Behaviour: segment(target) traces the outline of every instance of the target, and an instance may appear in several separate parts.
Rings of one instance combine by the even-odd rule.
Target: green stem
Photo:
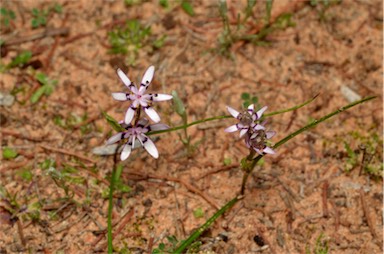
[[[118,151],[121,146],[121,141],[117,147],[116,147],[114,155],[114,163],[111,177],[110,181],[109,192],[108,215],[107,222],[107,236],[108,252],[109,254],[113,253],[113,241],[112,226],[112,222],[113,202],[113,194],[115,186],[116,180],[117,161],[117,157]]]
[[[113,202],[113,196],[115,181],[115,177],[116,171],[114,167],[113,169],[110,184],[109,197],[108,214],[108,218],[107,222],[108,226],[107,233],[108,249],[108,253],[113,253],[113,245],[112,240],[113,242],[112,229],[112,220]]]
[[[191,243],[195,240],[207,229],[208,229],[211,224],[220,216],[225,212],[235,205],[241,198],[241,196],[237,197],[236,197],[230,201],[219,210],[201,226],[185,240],[181,243],[173,253],[176,254],[182,253]]]
[[[334,116],[348,109],[357,105],[373,99],[377,97],[378,96],[370,96],[349,104],[317,120],[315,120],[311,123],[292,133],[287,136],[276,143],[272,148],[275,149],[282,145],[291,139],[305,131],[309,129],[314,127],[320,123],[325,121]],[[261,155],[259,155],[253,159],[249,172],[247,171],[243,177],[243,180],[241,188],[241,193],[243,196],[245,189],[245,185],[249,175],[253,170],[257,163],[265,154]]]

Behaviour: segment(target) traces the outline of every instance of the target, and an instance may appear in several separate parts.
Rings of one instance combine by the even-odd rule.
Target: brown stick
[[[90,159],[84,155],[82,155],[77,152],[73,152],[63,149],[58,148],[50,147],[44,145],[40,145],[40,147],[46,150],[60,153],[76,157],[83,160],[96,164],[96,161]]]
[[[364,190],[362,187],[360,190],[360,194],[363,211],[366,218],[367,223],[371,233],[373,237],[373,238],[377,239],[378,238],[377,234],[375,230],[374,223],[372,220],[372,217],[370,216],[369,209],[366,204],[365,198],[366,199],[365,195]]]
[[[17,226],[19,235],[21,242],[24,247],[26,246],[26,242],[23,232],[23,227],[20,221],[20,219],[18,219],[17,222]]]
[[[64,27],[62,28],[48,29],[48,28],[43,31],[44,32],[40,32],[27,36],[23,37],[11,38],[5,38],[4,41],[4,46],[14,45],[19,44],[23,44],[21,43],[37,40],[46,37],[61,36],[65,36],[69,34],[69,29],[68,27]]]
[[[233,165],[224,166],[217,168],[207,172],[196,178],[196,180],[200,180],[200,179],[204,178],[209,175],[219,173],[217,172],[226,171],[240,166],[238,165],[240,164],[231,164]]]
[[[37,142],[41,142],[47,139],[44,138],[46,137],[31,137],[21,134],[18,132],[4,128],[0,129],[0,130],[0,132],[4,135],[8,135],[13,136],[20,139],[25,139],[31,141]]]
[[[329,185],[327,180],[325,180],[323,185],[322,192],[322,198],[323,216],[324,218],[328,218],[329,214],[327,202],[327,194]]]

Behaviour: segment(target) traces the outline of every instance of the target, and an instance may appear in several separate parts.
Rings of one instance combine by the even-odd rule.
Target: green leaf
[[[39,101],[41,97],[45,92],[46,88],[46,86],[41,86],[41,87],[37,89],[35,93],[31,96],[30,100],[33,104]]]
[[[116,131],[119,132],[125,131],[126,130],[122,127],[121,126],[113,117],[109,115],[105,112],[102,112],[102,113],[104,117],[112,128]]]
[[[188,15],[193,16],[195,15],[193,7],[188,1],[183,1],[181,4],[182,9],[188,14]]]
[[[47,76],[43,73],[37,73],[35,76],[35,77],[42,85],[46,85],[48,84],[48,80]]]
[[[7,66],[7,68],[13,68],[11,67],[21,66],[27,63],[32,57],[32,52],[30,51],[23,51],[12,60]]]
[[[8,147],[4,147],[3,150],[2,154],[3,158],[4,159],[8,160],[17,157],[18,153],[14,150]]]
[[[241,99],[244,100],[249,100],[251,97],[249,93],[245,93],[245,92],[241,94]]]
[[[165,7],[163,8],[168,8],[169,6],[168,0],[160,0],[159,2],[160,6]]]
[[[198,209],[197,207],[197,209],[193,211],[193,214],[195,218],[200,218],[204,217],[204,212],[200,206]]]
[[[173,98],[174,109],[178,115],[179,115],[184,118],[186,116],[186,112],[185,107],[182,101],[178,96],[177,92],[174,89],[171,94],[172,94]]]
[[[19,171],[18,172],[17,174],[24,180],[28,181],[28,182],[32,180],[33,176],[32,171],[31,173],[30,169],[23,169]]]
[[[232,163],[232,162],[231,158],[224,158],[223,163],[225,166],[231,165]]]

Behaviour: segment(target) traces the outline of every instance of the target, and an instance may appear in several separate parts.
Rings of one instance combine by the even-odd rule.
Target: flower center
[[[239,117],[240,123],[244,125],[245,126],[249,126],[253,123],[253,119],[251,114],[247,111],[246,111],[242,113],[240,113]]]

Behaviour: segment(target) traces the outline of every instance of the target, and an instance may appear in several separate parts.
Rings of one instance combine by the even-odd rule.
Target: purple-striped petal
[[[242,137],[247,133],[248,129],[241,129],[240,134],[240,139]]]
[[[126,101],[128,100],[127,95],[126,93],[118,92],[114,93],[112,93],[112,97],[116,100],[121,101]]]
[[[230,126],[225,129],[224,131],[227,132],[234,132],[238,130],[238,128],[236,124],[231,126]]]
[[[119,77],[125,85],[126,85],[129,89],[132,83],[128,77],[126,75],[121,69],[117,69],[117,73]]]
[[[273,137],[276,133],[275,131],[266,131],[265,134],[266,134],[266,138],[269,139]]]
[[[163,101],[172,99],[173,97],[172,95],[162,94],[151,94],[152,96],[152,100],[155,101]]]
[[[262,108],[258,111],[257,110],[256,116],[257,114],[257,119],[260,119],[262,115],[267,109],[269,107],[265,106]]]
[[[141,96],[150,84],[153,78],[154,74],[155,68],[154,66],[150,66],[146,71],[143,76],[141,83],[141,85],[139,89],[139,93]]]
[[[131,144],[130,146],[127,142],[127,144],[125,144],[121,153],[121,156],[120,157],[122,161],[126,160],[129,156],[131,152],[132,148],[131,149]]]
[[[152,140],[147,137],[146,138],[143,143],[144,147],[151,156],[157,159],[159,156],[158,150],[157,149],[155,145]]]
[[[109,138],[106,142],[106,144],[111,145],[109,144],[113,144],[121,140],[122,138],[123,140],[123,136],[124,134],[125,133],[122,132],[118,133]]]
[[[149,126],[150,131],[154,131],[163,130],[169,129],[169,126],[165,124],[159,123],[155,124],[153,124]]]
[[[134,116],[135,112],[135,111],[132,107],[132,105],[130,106],[126,112],[124,121],[126,124],[130,124]]]
[[[156,122],[156,123],[160,121],[160,118],[156,111],[151,107],[147,107],[145,108],[144,109],[144,110],[149,117],[155,122]]]
[[[237,118],[240,113],[234,109],[228,106],[227,105],[227,109],[230,114],[235,118]]]
[[[248,111],[249,111],[253,112],[254,110],[254,104],[250,104],[248,107]]]
[[[275,154],[276,153],[273,149],[269,147],[265,147],[263,150],[264,153],[271,154]]]

